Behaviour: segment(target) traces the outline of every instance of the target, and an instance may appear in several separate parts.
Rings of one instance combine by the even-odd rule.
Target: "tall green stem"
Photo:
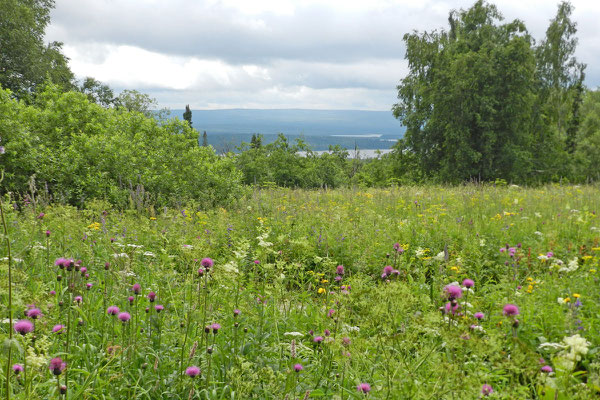
[[[5,218],[3,208],[2,198],[0,196],[0,216],[1,216],[5,239],[7,247],[8,263],[8,300],[9,322],[9,343],[7,359],[6,376],[6,399],[10,400],[10,377],[12,350],[13,328],[13,320],[12,297],[12,262],[10,242]]]

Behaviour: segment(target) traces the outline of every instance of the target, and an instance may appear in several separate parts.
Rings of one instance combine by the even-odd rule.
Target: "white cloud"
[[[468,8],[475,0],[301,0],[210,0],[200,1],[178,0],[163,1],[157,0],[57,0],[46,39],[64,41],[66,55],[71,58],[71,67],[78,77],[92,76],[116,88],[140,89],[156,97],[161,105],[179,108],[188,103],[198,108],[263,107],[354,108],[388,110],[396,100],[396,85],[406,72],[402,35],[413,30],[432,30],[446,27],[450,9]],[[578,23],[580,41],[577,54],[579,60],[588,64],[587,84],[596,87],[600,81],[600,68],[596,61],[600,48],[600,2],[586,0],[572,0],[575,10],[573,17]],[[549,21],[555,14],[558,0],[499,0],[494,2],[506,19],[521,18],[536,39],[542,38]]]

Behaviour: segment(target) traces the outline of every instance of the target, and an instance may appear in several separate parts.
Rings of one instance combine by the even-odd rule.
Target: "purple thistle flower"
[[[319,336],[317,336],[313,338],[313,342],[319,344],[324,340],[323,337]]]
[[[361,384],[357,385],[357,391],[362,392],[360,393],[366,394],[370,392],[371,388],[371,386],[367,383],[359,383]]]
[[[82,301],[82,296],[77,296],[74,298],[74,302],[77,303],[81,303]]]
[[[241,313],[242,312],[238,309],[235,309],[233,312],[234,317],[236,317],[240,315]]]
[[[107,309],[107,314],[110,315],[114,315],[112,316],[119,314],[120,310],[117,306],[109,306]]]
[[[458,311],[460,307],[460,306],[457,302],[453,307],[452,304],[449,302],[445,304],[444,309],[445,314],[449,314],[450,313],[454,315],[458,314]]]
[[[155,292],[151,292],[147,295],[147,299],[148,298],[150,302],[154,302],[156,298],[156,294]]]
[[[91,283],[86,283],[86,289],[89,290],[93,287],[93,284]]]
[[[471,288],[474,287],[474,281],[470,279],[464,279],[462,283],[463,286],[467,288]]]
[[[503,315],[508,316],[512,316],[519,315],[519,309],[516,305],[512,304],[506,304],[503,308]]]
[[[345,346],[349,346],[351,343],[351,339],[348,337],[343,337],[342,340],[342,344]]]
[[[87,273],[87,269],[86,267],[82,267],[81,266],[80,271],[82,274],[83,275],[85,275],[86,271]]]
[[[155,309],[157,313],[159,313],[164,310],[164,306],[160,305],[155,305]]]
[[[475,318],[479,320],[483,319],[484,318],[484,314],[481,312],[476,312],[474,315]]]
[[[53,296],[56,295],[56,291],[55,290],[51,290],[49,293],[49,295]]]
[[[124,323],[130,320],[131,316],[128,312],[122,312],[118,314],[118,319],[122,321]]]
[[[211,326],[213,333],[213,334],[217,334],[220,329],[221,329],[221,325],[217,323],[213,323]]]
[[[339,275],[344,275],[344,266],[342,265],[338,265],[336,268],[336,273]]]
[[[191,366],[186,368],[185,373],[188,376],[192,378],[194,378],[201,374],[200,373],[200,368],[199,368],[196,366]]]
[[[481,392],[483,396],[489,396],[492,392],[493,394],[493,389],[490,385],[486,384],[484,384],[481,389]]]
[[[62,257],[55,260],[55,266],[57,266],[61,268],[65,268],[70,265],[71,260],[63,257]]]
[[[337,275],[336,275],[334,279],[337,282],[341,282],[343,278],[341,277],[343,276]]]
[[[134,303],[135,299],[133,296],[129,296],[128,298],[128,302],[130,303],[131,306]]]
[[[449,300],[457,299],[462,297],[462,290],[459,286],[455,285],[446,285],[444,289],[446,296]]]
[[[56,324],[52,329],[52,332],[56,334],[62,334],[64,330],[65,326],[60,324]]]
[[[303,370],[304,369],[302,365],[298,363],[299,364],[295,364],[293,368],[295,372],[299,372]]]
[[[393,272],[393,267],[389,265],[383,268],[383,275],[388,276]]]
[[[325,329],[324,331],[324,335],[328,337],[328,335],[329,337],[331,333],[329,329]]]
[[[40,310],[37,308],[33,308],[27,311],[26,312],[26,316],[35,320],[42,316],[41,310]]]
[[[203,268],[199,268],[198,271],[197,270],[199,276],[201,277],[203,276],[205,271],[204,270]]]
[[[22,335],[26,335],[26,334],[31,332],[34,330],[34,326],[32,322],[28,320],[19,320],[19,321],[15,323],[13,327],[16,332]]]
[[[327,315],[330,319],[335,313],[335,310],[334,309],[330,309],[327,314]]]
[[[209,269],[213,267],[214,263],[214,261],[210,258],[206,257],[201,260],[201,264],[204,268]]]
[[[393,249],[399,253],[403,253],[404,251],[404,250],[399,243],[395,243],[393,246]]]
[[[18,364],[14,364],[12,367],[14,373],[17,375],[22,372],[24,370],[22,365]]]
[[[548,373],[548,374],[553,372],[553,370],[551,366],[547,365],[546,365],[541,368],[541,370],[542,372],[547,373]]]
[[[135,295],[139,295],[141,292],[141,285],[139,283],[135,283],[132,287],[132,291],[133,291]]]
[[[51,360],[49,364],[49,368],[52,373],[57,376],[61,374],[64,370],[66,367],[66,363],[60,358],[57,357],[52,359]]]

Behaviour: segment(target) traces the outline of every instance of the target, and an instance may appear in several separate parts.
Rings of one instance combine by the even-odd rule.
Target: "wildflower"
[[[293,368],[295,372],[299,372],[303,370],[304,369],[302,365],[300,364],[295,364]]]
[[[156,294],[155,292],[151,292],[147,295],[147,299],[148,298],[150,302],[154,302],[156,298]]]
[[[62,334],[65,327],[64,325],[58,324],[52,328],[52,332],[58,334]]]
[[[196,366],[191,366],[186,368],[185,373],[188,376],[192,378],[194,378],[200,375],[200,369]]]
[[[483,396],[489,396],[492,392],[493,394],[493,389],[490,385],[486,384],[484,384],[481,389],[481,392]]]
[[[204,270],[203,268],[199,268],[197,272],[200,277],[202,277],[203,276],[205,271]]]
[[[516,305],[512,304],[506,304],[503,308],[503,315],[508,316],[512,316],[519,315],[519,309]]]
[[[213,333],[213,334],[217,334],[220,329],[221,329],[221,325],[217,323],[212,324],[211,326]]]
[[[474,281],[470,279],[464,279],[462,283],[464,287],[469,288],[475,287],[474,286]]]
[[[57,357],[52,359],[51,360],[49,364],[49,368],[52,373],[57,376],[61,374],[64,370],[66,367],[66,363],[64,363],[62,359]]]
[[[124,323],[130,320],[131,316],[128,312],[122,312],[118,314],[118,319],[122,321]]]
[[[42,315],[41,311],[37,308],[32,308],[34,309],[31,309],[26,312],[26,316],[35,320],[36,319],[42,316]]]
[[[110,315],[114,315],[112,316],[119,314],[120,311],[118,307],[116,306],[109,306],[107,309],[107,314]]]
[[[49,237],[51,235],[51,231],[50,230],[46,230],[45,235],[46,233],[46,237]]]
[[[318,294],[322,294],[326,293],[326,289],[325,289],[321,287],[322,288],[320,288],[317,290]]]
[[[16,332],[22,335],[26,335],[26,334],[31,332],[34,330],[34,326],[32,322],[28,320],[21,320],[17,322],[16,322],[13,327]]]
[[[386,277],[392,274],[393,270],[393,267],[388,265],[383,268],[382,278],[384,276]]]
[[[14,373],[17,375],[24,370],[22,365],[18,364],[14,364],[12,367]]]
[[[334,315],[335,311],[334,309],[330,309],[327,314],[328,317],[330,318]]]
[[[393,249],[399,253],[403,253],[404,251],[404,250],[399,243],[395,243],[393,246]]]
[[[135,298],[133,296],[129,296],[128,298],[128,302],[130,303],[131,306],[134,302]]]
[[[86,289],[89,290],[93,287],[93,284],[91,283],[86,283]]]
[[[66,267],[70,264],[71,260],[62,257],[55,260],[55,265],[61,268],[61,269]]]
[[[313,338],[313,342],[319,344],[324,340],[323,337],[319,336],[317,336]]]
[[[457,299],[461,297],[462,297],[462,290],[459,286],[455,285],[447,285],[444,289],[444,291],[446,295],[449,300]]]
[[[336,269],[336,273],[339,275],[344,275],[344,266],[342,265],[338,265]]]
[[[580,294],[576,293],[575,292],[572,296],[575,298],[577,298],[577,299],[581,297]]]
[[[55,290],[51,290],[49,293],[49,295],[53,296],[56,295],[56,291]]]
[[[476,312],[474,315],[475,318],[479,320],[483,319],[484,318],[484,314],[481,312]]]
[[[552,367],[548,365],[544,365],[541,369],[542,372],[547,373],[552,373],[553,371]]]
[[[451,302],[447,302],[449,303],[446,303],[443,309],[446,314],[448,314],[450,313],[454,315],[458,314],[458,310],[460,307],[461,306],[457,303],[454,304],[454,306]]]
[[[324,331],[324,335],[328,337],[328,335],[329,337],[331,333],[329,329],[325,329]]]
[[[235,309],[233,312],[234,317],[236,317],[240,315],[241,311],[239,309]]]
[[[164,310],[164,306],[160,305],[155,305],[155,309],[157,312],[158,313],[159,313]]]
[[[141,292],[141,285],[137,283],[135,283],[132,287],[132,292],[133,290],[134,294],[139,295]]]
[[[370,392],[371,388],[371,386],[367,383],[359,383],[361,384],[357,385],[357,391],[362,392],[360,393],[366,394]]]
[[[213,267],[214,263],[212,259],[210,258],[203,258],[201,261],[201,265],[207,269],[207,270]]]
[[[77,303],[81,303],[82,301],[82,296],[77,296],[74,298],[74,302]]]

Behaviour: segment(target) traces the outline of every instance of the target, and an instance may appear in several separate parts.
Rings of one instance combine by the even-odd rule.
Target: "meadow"
[[[0,396],[6,399],[451,399],[594,399],[600,396],[600,283],[600,190],[599,186],[547,186],[534,189],[515,186],[467,185],[454,188],[435,186],[317,191],[282,189],[256,189],[226,209],[190,207],[117,210],[102,201],[88,201],[84,209],[3,198],[0,297],[0,339],[4,344],[0,361]]]

